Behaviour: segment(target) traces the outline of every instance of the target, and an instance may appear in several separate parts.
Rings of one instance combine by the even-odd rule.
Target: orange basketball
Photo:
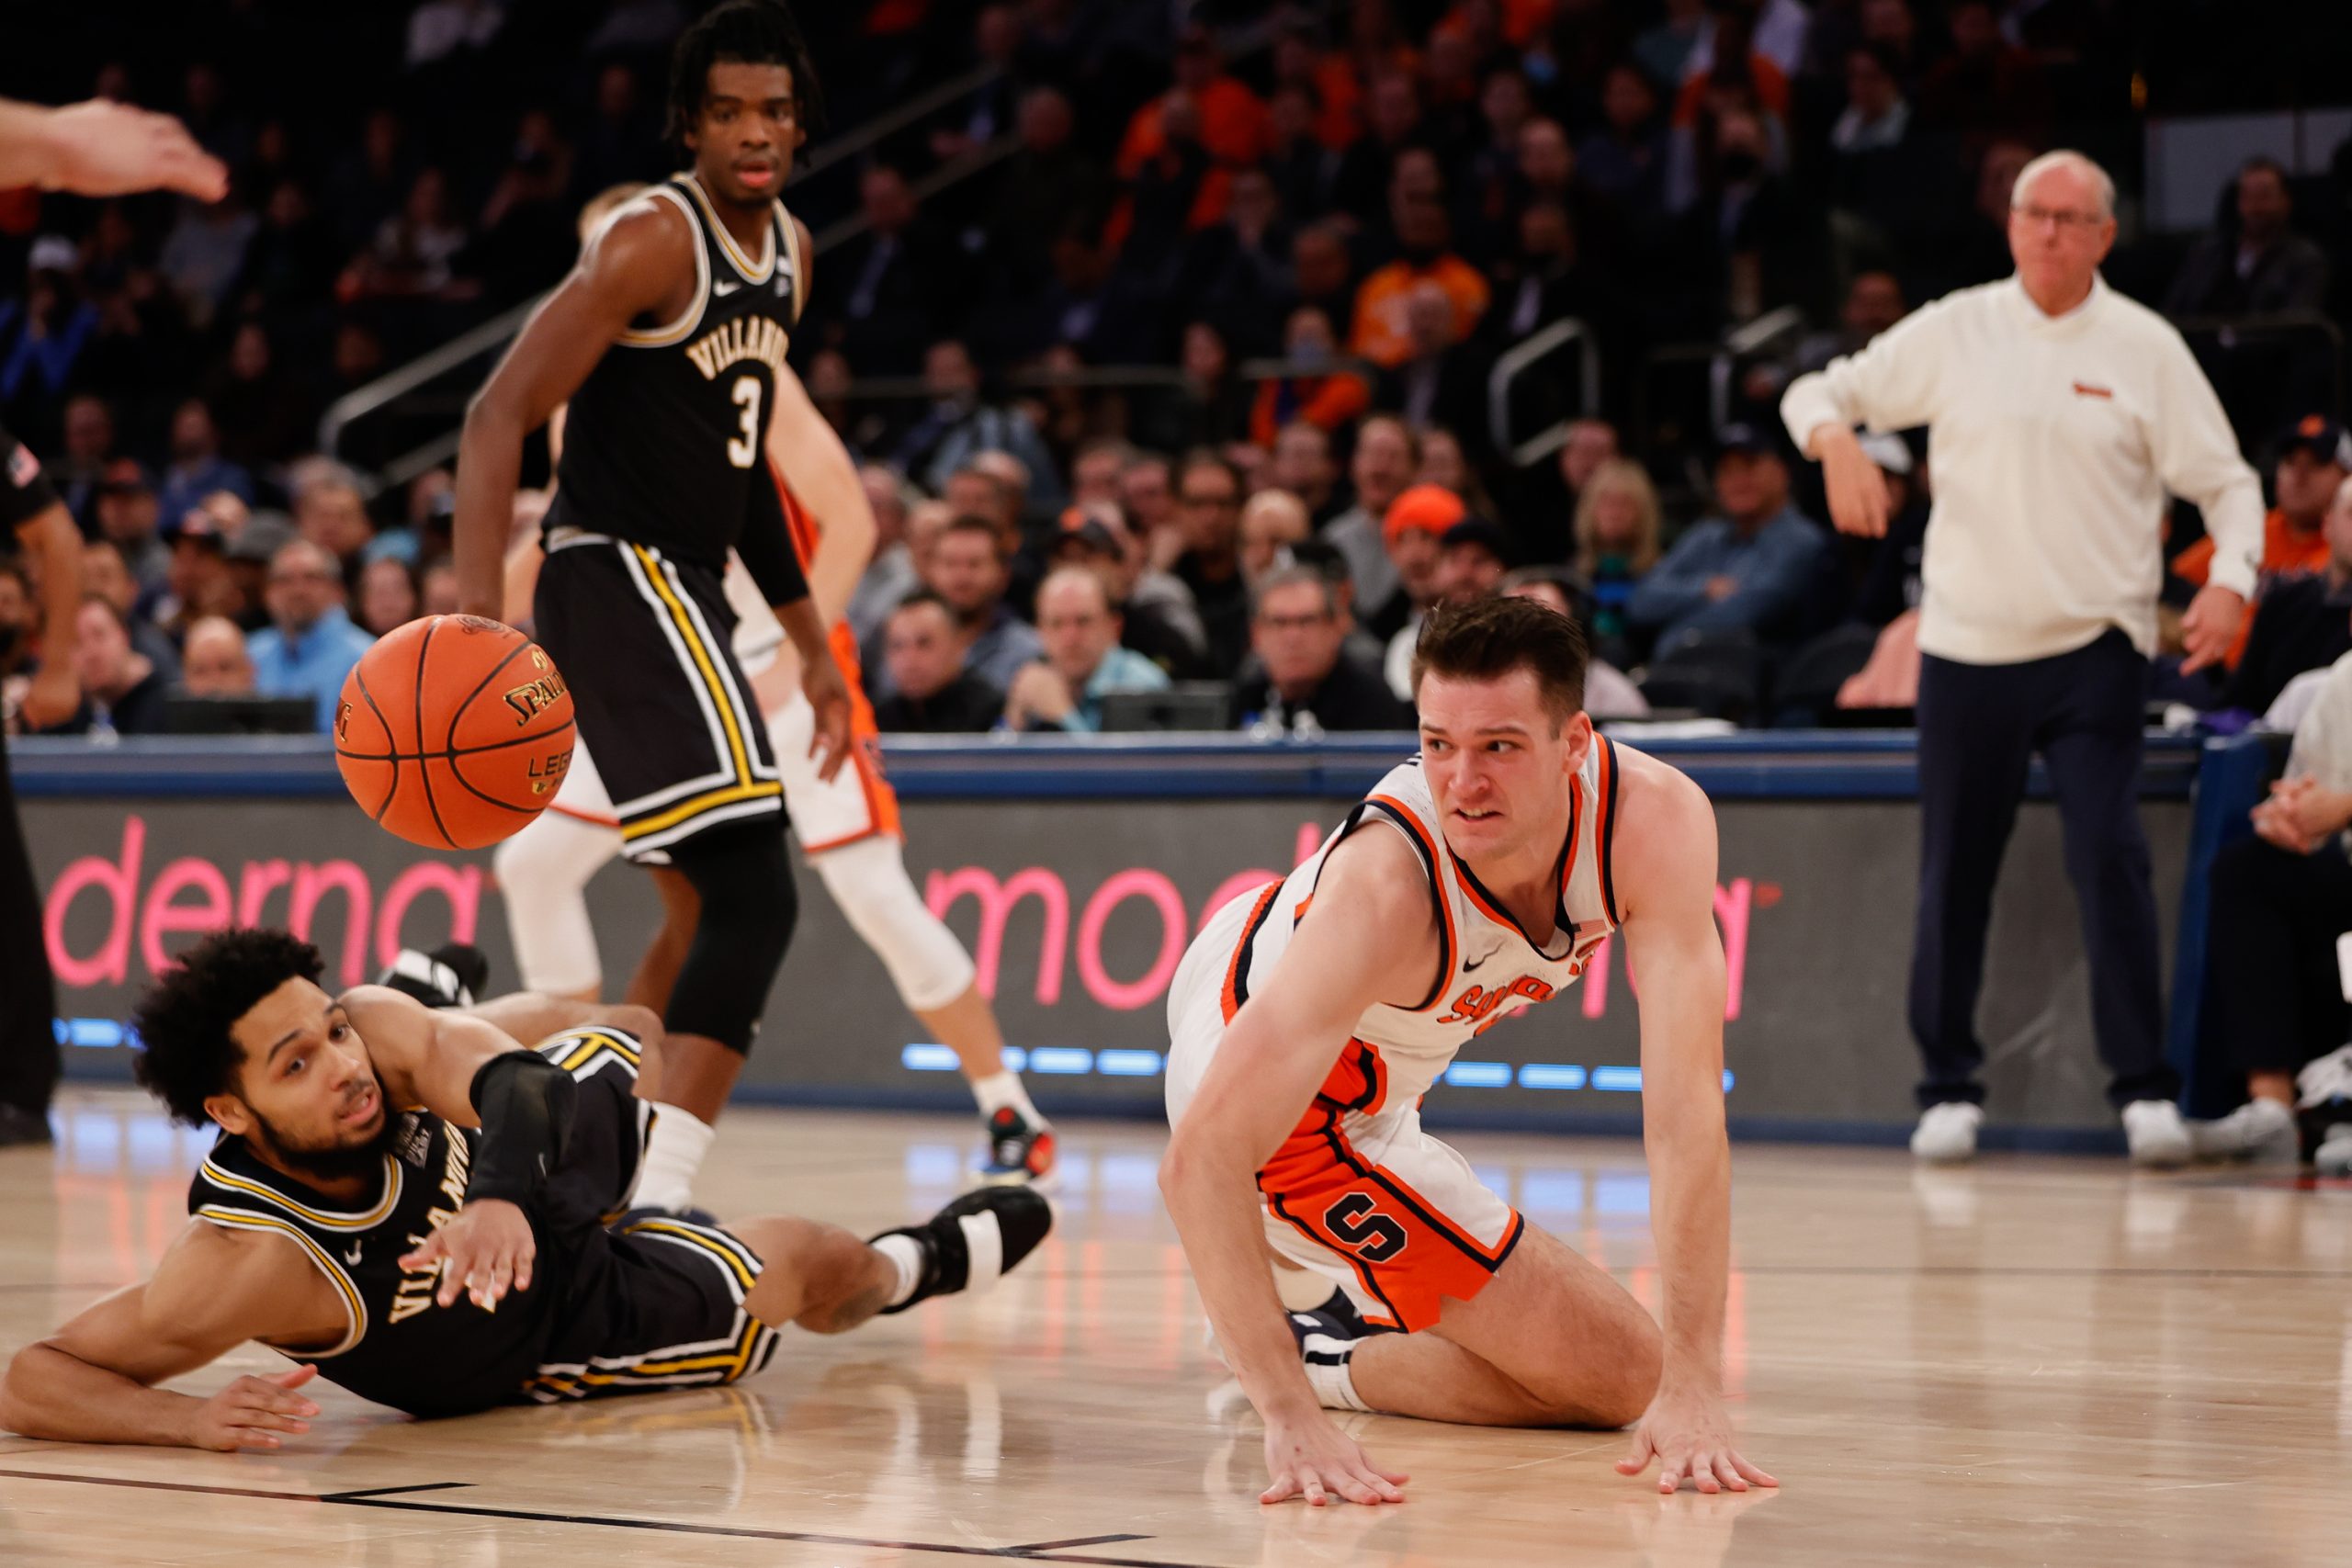
[[[408,623],[375,643],[345,679],[334,734],[341,773],[354,798],[375,822],[411,842],[435,849],[477,849],[501,841],[535,818],[553,799],[568,769],[574,744],[572,703],[561,676],[545,652],[517,631],[492,620],[442,615]]]

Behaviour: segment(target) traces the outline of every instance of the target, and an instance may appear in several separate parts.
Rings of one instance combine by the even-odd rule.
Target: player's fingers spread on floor
[[[1683,1462],[1678,1459],[1668,1459],[1661,1456],[1661,1466],[1658,1483],[1660,1493],[1670,1494],[1679,1490],[1684,1472]]]
[[[1708,1465],[1715,1478],[1724,1488],[1736,1492],[1744,1492],[1748,1489],[1748,1483],[1739,1473],[1733,1455],[1726,1451],[1712,1456]]]
[[[1616,1467],[1621,1473],[1628,1475],[1637,1474],[1647,1466],[1655,1452],[1652,1441],[1646,1429],[1637,1429],[1634,1435],[1631,1447],[1626,1456],[1618,1461]]]
[[[1747,1461],[1740,1455],[1736,1452],[1731,1455],[1732,1461],[1739,1474],[1754,1484],[1765,1487],[1776,1487],[1780,1484],[1775,1478],[1760,1468]]]
[[[1310,1506],[1318,1507],[1327,1506],[1328,1499],[1319,1477],[1311,1472],[1305,1477],[1304,1489],[1306,1502]]]

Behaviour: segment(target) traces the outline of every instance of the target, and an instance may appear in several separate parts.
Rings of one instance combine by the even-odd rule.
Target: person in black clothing
[[[0,1385],[0,1427],[42,1439],[269,1451],[307,1432],[319,1409],[300,1389],[318,1373],[361,1396],[423,1416],[731,1382],[766,1364],[786,1322],[832,1334],[930,1298],[988,1285],[1031,1253],[1052,1226],[1049,1204],[1028,1188],[989,1188],[953,1201],[928,1224],[887,1230],[867,1242],[836,1226],[781,1215],[718,1224],[625,1207],[643,1160],[664,1042],[652,1012],[519,994],[465,1010],[444,987],[359,987],[335,998],[321,988],[319,951],[282,931],[231,929],[199,943],[140,1004],[138,1076],[179,1121],[222,1134],[190,1183],[187,1224],[146,1280],[107,1297],[13,1359]],[[296,1363],[277,1376],[238,1376],[207,1399],[156,1389],[254,1340]]]
[[[153,660],[132,647],[130,624],[111,600],[94,592],[85,596],[73,624],[72,660],[83,693],[83,703],[66,722],[51,727],[50,734],[146,734],[162,732],[169,680]]]
[[[1187,548],[1175,564],[1174,574],[1193,594],[1208,643],[1210,663],[1221,677],[1238,668],[1250,641],[1249,589],[1239,563],[1239,532],[1245,484],[1238,469],[1220,454],[1203,448],[1187,453],[1179,467],[1177,478],[1178,521]]]
[[[815,721],[811,752],[829,782],[848,755],[849,696],[787,531],[780,482],[811,484],[848,458],[784,357],[809,291],[809,235],[776,198],[821,105],[808,51],[790,13],[773,0],[727,0],[681,34],[673,62],[669,125],[694,165],[627,204],[596,231],[571,274],[541,305],[468,412],[458,468],[455,556],[464,612],[503,620],[504,558],[526,435],[568,407],[533,614],[537,637],[569,682],[581,739],[597,759],[631,860],[673,871],[695,887],[703,912],[664,1016],[672,1046],[656,1166],[671,1176],[692,1172],[746,1060],[797,917],[780,784],[767,732],[723,628],[736,622],[719,584],[732,550],[794,645]],[[779,449],[802,456],[809,475],[775,475],[767,457],[772,425]]]
[[[1312,567],[1275,568],[1258,581],[1252,632],[1255,658],[1236,688],[1235,709],[1238,728],[1303,733],[1411,729],[1416,723],[1413,709],[1392,694],[1375,662],[1347,656],[1344,646],[1351,624],[1332,581]]]
[[[1004,693],[963,665],[956,617],[944,600],[929,590],[910,593],[892,613],[886,626],[886,660],[893,689],[875,703],[876,724],[884,733],[981,733],[992,728],[1004,710]]]
[[[2352,649],[2352,479],[2338,487],[2323,525],[2331,558],[2322,572],[2273,579],[2265,584],[2252,612],[2252,625],[2241,660],[2226,685],[2222,706],[2265,713],[2289,682],[2303,671],[2325,668]]]

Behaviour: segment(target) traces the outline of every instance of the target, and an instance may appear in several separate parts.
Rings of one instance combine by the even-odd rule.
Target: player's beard
[[[304,1177],[314,1186],[323,1187],[375,1174],[396,1142],[397,1123],[383,1099],[379,1081],[376,1086],[379,1109],[379,1122],[377,1130],[359,1142],[316,1143],[291,1136],[254,1111],[254,1125],[248,1135],[266,1156],[288,1170]]]

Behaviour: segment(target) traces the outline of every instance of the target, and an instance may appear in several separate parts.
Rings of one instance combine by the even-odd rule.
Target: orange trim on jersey
[[[1583,810],[1581,777],[1571,778],[1571,822],[1559,880],[1559,901],[1563,911],[1566,907],[1569,888],[1576,866]],[[1600,743],[1596,736],[1596,744]]]
[[[618,818],[608,813],[594,813],[558,803],[551,803],[547,809],[555,813],[592,826],[618,831],[621,825]]]
[[[1283,879],[1277,878],[1262,889],[1251,909],[1231,960],[1221,995],[1221,1008],[1224,1020],[1229,1023],[1238,1013],[1242,1003],[1242,979],[1248,953],[1283,885]]]
[[[789,538],[804,574],[808,570],[814,560],[820,532],[796,495],[774,461],[770,458],[767,467],[779,496]]]
[[[803,842],[804,853],[815,854],[875,837],[887,836],[904,840],[902,821],[896,795],[873,755],[870,741],[854,735],[849,764],[855,769],[866,807],[868,824],[860,829],[822,842]]]
[[[1458,946],[1452,919],[1450,900],[1446,897],[1440,873],[1444,853],[1432,831],[1401,801],[1387,795],[1374,794],[1366,798],[1385,807],[1399,825],[1405,827],[1420,845],[1441,920],[1442,943],[1438,976],[1429,999],[1410,1011],[1428,1011],[1441,1004],[1453,976]]]
[[[1614,900],[1611,859],[1611,839],[1617,795],[1618,773],[1613,743],[1597,736],[1595,742],[1602,748],[1598,775],[1595,838],[1598,881],[1605,916],[1612,929],[1623,924]]]

